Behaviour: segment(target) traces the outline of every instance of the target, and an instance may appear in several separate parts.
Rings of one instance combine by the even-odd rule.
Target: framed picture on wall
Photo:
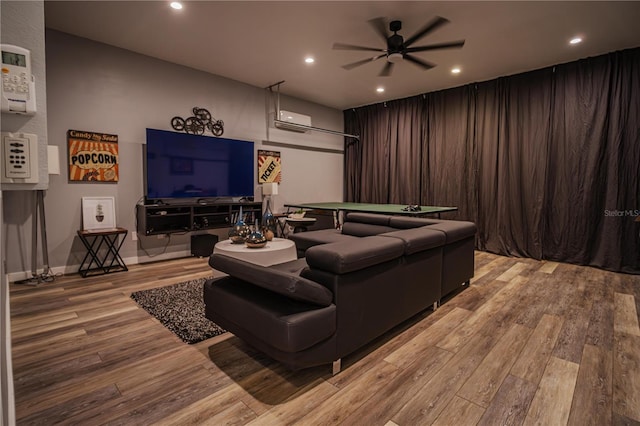
[[[282,177],[282,169],[280,152],[262,150],[258,150],[258,183],[262,184],[265,183],[281,183]]]
[[[119,159],[118,136],[116,135],[90,131],[74,130],[68,130],[67,134],[68,146],[69,182],[116,183],[119,181]]]
[[[82,197],[82,227],[84,231],[111,229],[116,228],[115,211],[115,202],[114,197]]]

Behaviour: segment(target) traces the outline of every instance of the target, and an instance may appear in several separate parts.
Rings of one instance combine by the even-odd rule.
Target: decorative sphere
[[[273,231],[270,229],[266,227],[265,226],[262,230],[263,235],[266,237],[267,241],[272,241],[275,235]]]
[[[240,221],[231,228],[229,232],[229,238],[233,244],[243,244],[250,233],[250,227],[245,224],[244,222]]]
[[[267,245],[267,238],[257,229],[249,235],[245,240],[245,244],[250,248],[261,248]]]

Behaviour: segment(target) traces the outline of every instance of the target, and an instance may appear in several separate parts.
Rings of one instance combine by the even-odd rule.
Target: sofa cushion
[[[299,274],[286,271],[286,264],[279,265],[279,269],[260,266],[231,257],[219,254],[213,254],[210,258],[209,263],[211,267],[225,273],[248,282],[255,285],[291,298],[297,300],[315,304],[321,306],[328,306],[332,303],[333,295],[330,290],[320,284],[299,276]],[[293,261],[297,265],[297,261]]]
[[[389,226],[390,220],[390,216],[382,214],[352,212],[351,212],[346,214],[344,221],[345,223],[352,222],[365,223],[369,224],[385,226]]]
[[[382,233],[389,232],[395,230],[393,227],[373,224],[354,222],[345,222],[342,226],[342,233],[345,235],[349,235],[357,237],[363,237],[377,235]]]
[[[322,307],[294,300],[255,286],[239,279],[229,276],[207,281],[204,286],[205,315],[210,319],[232,332],[239,333],[244,330],[263,342],[284,352],[296,352],[304,350],[326,339],[336,332],[336,306],[332,304],[326,307]]]
[[[362,269],[401,257],[405,250],[403,241],[399,239],[379,236],[370,236],[342,242],[314,246],[307,250],[306,255],[306,261],[311,268],[316,268],[336,274],[344,274]]]
[[[471,222],[461,221],[452,221],[446,220],[433,225],[429,225],[430,229],[441,231],[445,234],[447,244],[468,238],[474,238],[477,228],[475,224]]]
[[[392,216],[390,220],[390,226],[400,229],[406,229],[420,227],[427,225],[438,224],[443,220],[422,218],[416,217],[412,217]]]
[[[405,255],[410,255],[418,252],[427,250],[436,247],[444,246],[446,238],[444,234],[437,230],[431,230],[430,227],[423,226],[418,228],[408,229],[404,229],[386,233],[379,235],[383,237],[398,238],[404,242],[405,250]]]
[[[342,241],[349,239],[355,238],[357,237],[342,234],[339,230],[333,229],[325,229],[323,230],[293,233],[288,236],[289,239],[295,242],[297,250],[305,251],[309,248],[320,244],[324,244]]]

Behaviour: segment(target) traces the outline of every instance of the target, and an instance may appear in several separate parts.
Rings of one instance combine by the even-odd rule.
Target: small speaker
[[[219,240],[218,235],[205,234],[200,235],[191,235],[191,255],[199,257],[209,257],[213,252],[214,246]]]

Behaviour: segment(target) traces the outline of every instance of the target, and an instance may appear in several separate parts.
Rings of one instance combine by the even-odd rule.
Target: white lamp
[[[266,195],[278,195],[278,183],[276,182],[270,182],[268,183],[263,183],[262,186],[262,192],[263,196]]]

